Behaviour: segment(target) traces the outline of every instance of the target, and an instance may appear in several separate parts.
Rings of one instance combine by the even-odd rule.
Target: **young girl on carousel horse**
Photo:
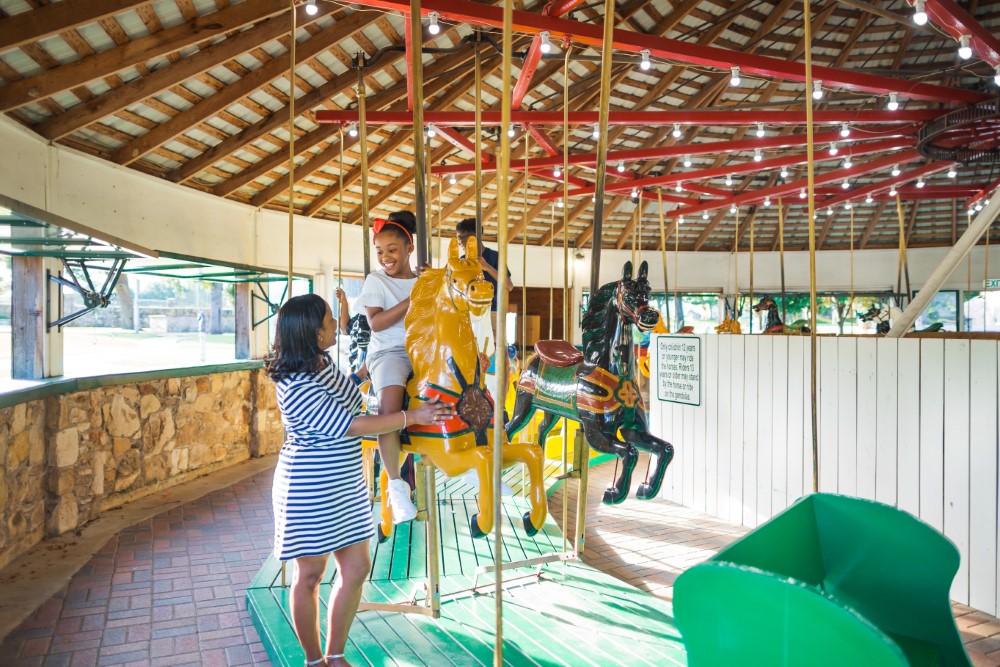
[[[413,368],[404,346],[405,340],[404,318],[410,305],[410,294],[417,277],[410,263],[410,255],[414,252],[413,236],[416,226],[415,216],[409,211],[393,212],[387,219],[375,219],[373,226],[373,240],[380,269],[369,274],[365,280],[358,302],[365,310],[372,331],[366,362],[369,376],[378,400],[378,414],[388,414],[402,410],[406,383]],[[416,509],[410,497],[410,487],[400,476],[400,459],[401,445],[398,431],[378,435],[378,446],[383,465],[389,479],[387,490],[395,524],[411,520],[416,516]]]

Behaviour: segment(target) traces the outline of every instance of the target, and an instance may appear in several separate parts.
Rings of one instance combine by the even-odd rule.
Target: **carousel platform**
[[[668,603],[576,560],[504,570],[504,663],[513,666],[686,665],[683,646]],[[437,482],[441,580],[441,617],[362,610],[352,626],[345,655],[355,665],[431,665],[493,665],[495,599],[493,574],[481,574],[473,591],[476,568],[495,563],[492,538],[472,539],[468,526],[476,507],[474,491],[462,483],[439,475]],[[373,544],[373,567],[363,600],[375,603],[398,603],[423,596],[420,584],[426,581],[425,524],[414,522],[397,527],[392,537],[383,544]],[[287,589],[281,586],[280,564],[271,557],[247,589],[247,608],[273,664],[298,667],[304,660],[291,625]],[[529,504],[520,494],[521,472],[519,467],[504,471],[505,482],[515,489],[515,495],[504,499],[504,561],[526,560],[563,549],[563,536],[552,516],[534,537],[525,537],[520,518]],[[559,465],[545,467],[550,494],[558,485]],[[324,581],[336,578],[333,559]],[[324,613],[330,583],[323,584]],[[603,457],[592,459],[591,466],[601,461]]]

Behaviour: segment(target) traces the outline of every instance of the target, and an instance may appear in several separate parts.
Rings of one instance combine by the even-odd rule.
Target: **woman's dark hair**
[[[387,218],[390,222],[397,223],[392,225],[386,225],[379,234],[389,233],[397,235],[401,239],[407,243],[411,242],[416,232],[416,217],[411,211],[401,210],[389,214]],[[409,237],[399,228],[401,227],[409,233]]]
[[[265,360],[264,368],[268,375],[275,381],[292,374],[302,372],[318,372],[321,368],[321,356],[323,352],[319,346],[317,337],[327,311],[327,304],[323,298],[313,293],[290,298],[280,309],[277,315],[276,331],[271,353]]]

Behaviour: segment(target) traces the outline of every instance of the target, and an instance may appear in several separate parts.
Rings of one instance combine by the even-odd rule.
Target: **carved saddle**
[[[535,350],[538,355],[544,362],[557,367],[568,367],[579,363],[583,361],[583,353],[568,342],[564,340],[540,340],[535,343]]]

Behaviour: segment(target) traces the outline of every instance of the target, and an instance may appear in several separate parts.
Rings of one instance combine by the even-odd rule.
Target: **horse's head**
[[[776,308],[776,304],[773,299],[769,296],[764,296],[753,308],[754,312],[759,312],[766,311],[772,308]]]
[[[459,243],[457,239],[452,239],[449,248],[449,256],[445,272],[445,287],[452,303],[459,312],[468,312],[477,317],[487,314],[492,304],[494,286],[483,278],[483,272],[478,260],[478,243],[475,237],[471,237],[467,240],[466,255],[464,259],[459,256]]]
[[[870,322],[878,318],[881,312],[881,308],[877,305],[872,305],[867,311],[863,312],[858,311],[857,314],[858,319],[863,322]]]
[[[627,261],[624,267],[622,278],[618,283],[616,291],[616,298],[619,315],[625,322],[636,325],[641,331],[651,331],[659,321],[659,312],[649,306],[650,287],[647,276],[648,268],[647,262],[643,261],[640,265],[637,276],[633,280],[632,273],[632,263]]]

